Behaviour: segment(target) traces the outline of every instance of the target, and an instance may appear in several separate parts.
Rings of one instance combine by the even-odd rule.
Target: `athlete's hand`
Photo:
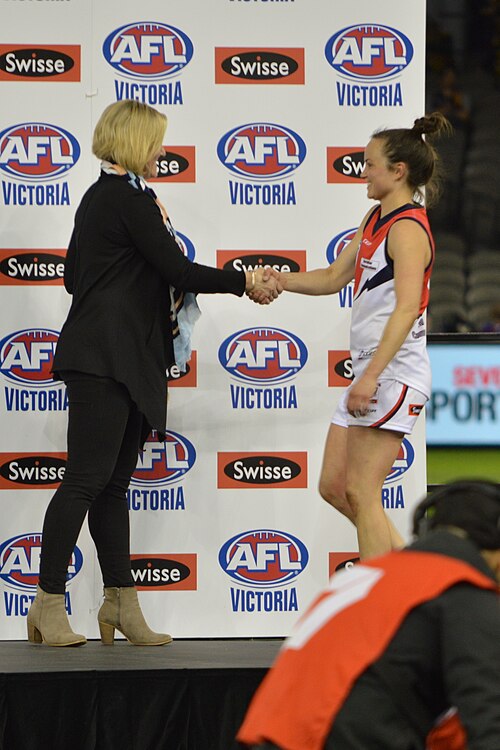
[[[366,415],[370,406],[370,402],[377,388],[377,379],[367,374],[363,374],[360,378],[355,380],[350,390],[347,405],[347,409],[350,414],[357,418]]]

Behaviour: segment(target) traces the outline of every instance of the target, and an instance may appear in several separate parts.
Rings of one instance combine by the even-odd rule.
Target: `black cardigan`
[[[245,274],[241,271],[222,270],[190,262],[184,255],[164,224],[160,210],[151,196],[129,184],[128,175],[118,176],[101,173],[99,180],[86,192],[76,213],[74,228],[67,254],[64,281],[67,291],[73,295],[72,304],[60,335],[53,366],[54,379],[60,379],[65,371],[77,371],[110,378],[124,384],[150,426],[163,434],[166,424],[166,369],[173,364],[169,284],[180,290],[201,293],[230,293],[242,296],[245,288]]]

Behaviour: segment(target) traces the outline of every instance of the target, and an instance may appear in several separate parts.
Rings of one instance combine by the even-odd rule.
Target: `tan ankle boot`
[[[45,592],[37,585],[37,593],[28,613],[27,620],[28,638],[30,642],[39,643],[45,642],[48,646],[78,646],[86,643],[86,638],[82,635],[74,633],[70,626],[65,607],[65,594],[50,594]]]
[[[102,643],[108,645],[112,645],[114,641],[114,633],[115,629],[119,630],[133,645],[150,646],[169,644],[172,640],[171,635],[155,633],[148,627],[140,607],[135,587],[129,587],[115,588],[104,588],[105,600],[98,614],[98,621]]]

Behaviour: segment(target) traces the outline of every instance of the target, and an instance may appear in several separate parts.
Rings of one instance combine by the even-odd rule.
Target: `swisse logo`
[[[343,552],[341,553],[329,553],[329,577],[342,570],[347,569],[352,567],[360,561],[359,554],[355,552]]]
[[[223,165],[236,175],[254,180],[267,180],[281,178],[288,176],[304,161],[306,153],[306,145],[300,136],[291,130],[280,125],[269,123],[251,123],[236,127],[224,135],[219,142],[217,149],[218,156]]]
[[[349,386],[354,377],[351,354],[349,350],[328,351],[328,387],[344,387]]]
[[[0,453],[0,489],[32,489],[55,488],[62,481],[66,466],[66,453],[39,454],[33,453]]]
[[[80,155],[80,147],[76,138],[67,131],[57,126],[43,123],[23,123],[9,128],[0,132],[0,169],[12,177],[35,180],[44,180],[60,177],[75,165]]]
[[[66,251],[62,250],[50,251],[0,249],[0,285],[63,285]]]
[[[217,250],[217,267],[226,270],[254,270],[261,267],[269,267],[279,272],[297,272],[306,270],[306,251],[296,250],[298,251],[259,251]]]
[[[339,31],[328,40],[325,47],[325,55],[328,62],[338,74],[357,81],[384,81],[397,75],[411,62],[413,55],[413,47],[409,39],[399,31],[387,26],[368,24],[347,27]]]
[[[186,369],[183,373],[175,363],[166,371],[169,387],[197,387],[197,351],[193,349],[189,362],[186,363]]]
[[[58,331],[47,329],[25,329],[8,335],[0,341],[0,371],[4,377],[20,385],[39,386],[55,385],[51,373],[54,354],[59,336]]]
[[[218,354],[220,363],[229,374],[238,379],[253,383],[266,384],[279,384],[295,376],[305,365],[308,355],[305,345],[299,338],[284,330],[263,327],[242,330],[226,338],[221,345]]]
[[[413,447],[408,439],[404,438],[401,445],[396,459],[385,481],[390,483],[396,481],[404,474],[408,471],[414,462],[415,454]]]
[[[219,554],[219,563],[224,572],[238,583],[255,587],[271,587],[283,585],[291,582],[304,570],[308,562],[309,556],[306,546],[297,538],[285,532],[274,530],[263,529],[243,532],[229,539],[221,548]]]
[[[326,250],[326,257],[329,264],[333,263],[337,259],[340,254],[354,238],[357,228],[352,228],[336,235],[329,243]]]
[[[224,488],[243,489],[260,487],[285,488],[307,488],[307,452],[268,453],[242,452],[220,452],[218,456],[218,477],[217,484],[218,488]]]
[[[171,431],[167,431],[165,441],[159,442],[154,432],[150,435],[139,455],[137,467],[132,476],[131,484],[137,486],[146,486],[167,484],[179,481],[194,465],[196,458],[196,452],[194,447],[187,438]]]
[[[25,592],[34,592],[38,583],[39,565],[42,537],[41,533],[33,533],[12,537],[0,545],[0,579],[6,585],[17,590]],[[68,568],[67,579],[69,583],[81,570],[83,563],[83,555],[79,548],[75,547]]]
[[[304,63],[304,48],[215,48],[215,82],[219,84],[304,84],[305,80]]]
[[[38,79],[46,81],[80,81],[80,45],[61,45],[55,46],[41,45],[33,46],[0,44],[0,80],[7,81],[31,81]]]
[[[195,146],[178,146],[174,147],[166,147],[163,156],[157,161],[158,176],[149,180],[151,182],[168,182],[191,183],[196,182],[195,151]]]
[[[360,149],[345,147],[327,147],[327,183],[357,183],[364,182],[364,178],[361,176],[364,168],[364,151]]]
[[[106,61],[119,73],[126,76],[148,80],[162,79],[179,74],[189,63],[193,55],[193,45],[188,36],[182,31],[172,26],[156,22],[136,22],[121,27],[111,32],[104,41],[103,52]]]
[[[158,554],[145,555],[133,554],[131,558],[131,570],[136,589],[143,591],[192,590],[197,590],[197,554],[178,554],[174,555]]]

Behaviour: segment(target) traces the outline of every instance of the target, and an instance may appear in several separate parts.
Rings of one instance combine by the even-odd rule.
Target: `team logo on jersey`
[[[241,452],[218,452],[218,477],[217,484],[218,488],[226,488],[241,489],[261,487],[286,488],[307,488],[307,452],[296,452],[271,453]]]
[[[9,587],[24,592],[34,592],[38,583],[39,565],[42,537],[40,533],[17,535],[0,544],[0,580]],[[67,579],[69,583],[81,570],[83,563],[83,555],[79,548],[75,546],[68,569]]]
[[[411,61],[413,57],[413,47],[409,39],[399,31],[387,26],[367,24],[347,27],[339,31],[328,40],[325,47],[325,55],[327,60],[337,73],[348,78],[360,81],[382,81],[398,75]]]
[[[196,452],[194,447],[188,439],[177,433],[168,430],[164,441],[159,441],[154,433],[149,436],[139,456],[137,467],[132,476],[131,483],[136,486],[161,485],[179,481],[193,466],[196,460]]]
[[[55,350],[59,336],[57,331],[49,329],[25,329],[8,335],[0,341],[0,371],[4,377],[20,385],[39,386],[46,386],[54,384],[51,372]]]
[[[222,84],[304,84],[305,80],[304,61],[304,48],[215,48],[215,83]]]
[[[262,327],[241,330],[225,339],[218,350],[219,361],[226,371],[235,378],[256,384],[279,384],[295,376],[304,366],[307,360],[308,354],[305,344],[296,336],[286,331],[279,329]]]
[[[34,489],[53,488],[57,487],[63,478],[66,466],[66,453],[5,453],[0,455],[0,489]]]
[[[364,182],[362,175],[365,159],[363,150],[355,147],[327,147],[327,183],[357,183]]]
[[[0,285],[63,285],[66,251],[62,250],[40,250],[42,251],[23,249],[0,249]]]
[[[243,532],[229,539],[221,548],[219,554],[219,563],[223,571],[238,583],[250,586],[262,588],[280,586],[291,582],[304,570],[307,565],[309,557],[308,550],[302,541],[288,533],[275,530],[262,529]]]
[[[155,22],[136,22],[121,27],[111,32],[104,41],[103,48],[103,54],[108,63],[119,73],[126,76],[150,80],[161,79],[176,75],[182,71],[190,61],[193,55],[193,45],[188,36],[181,30],[166,24]]]
[[[277,250],[263,251],[217,250],[217,267],[226,270],[237,270],[250,271],[262,267],[270,267],[279,272],[297,272],[306,270],[306,251],[301,250],[281,251]]]
[[[80,56],[81,48],[77,45],[60,45],[56,46],[38,45],[0,44],[0,81],[34,81],[38,80],[49,81],[80,81]]]
[[[391,470],[385,480],[385,481],[390,483],[399,479],[402,475],[408,471],[414,462],[415,454],[413,447],[408,439],[404,438],[401,445],[396,459]]]
[[[195,150],[195,146],[177,146],[175,147],[165,147],[164,153],[157,162],[158,174],[156,178],[150,178],[149,182],[169,182],[192,183],[196,182]]]
[[[131,570],[136,589],[143,591],[197,590],[197,555],[188,553],[173,555],[159,554],[140,555],[136,554],[131,555]]]
[[[251,123],[237,127],[225,134],[219,142],[217,149],[218,156],[223,165],[238,176],[254,180],[269,180],[281,178],[288,176],[303,162],[306,154],[306,146],[301,137],[293,131],[280,125],[269,123]]]
[[[0,132],[0,169],[12,177],[34,180],[46,180],[59,177],[76,164],[80,155],[80,147],[76,138],[67,131],[57,126],[44,123],[25,123],[12,126]]]

